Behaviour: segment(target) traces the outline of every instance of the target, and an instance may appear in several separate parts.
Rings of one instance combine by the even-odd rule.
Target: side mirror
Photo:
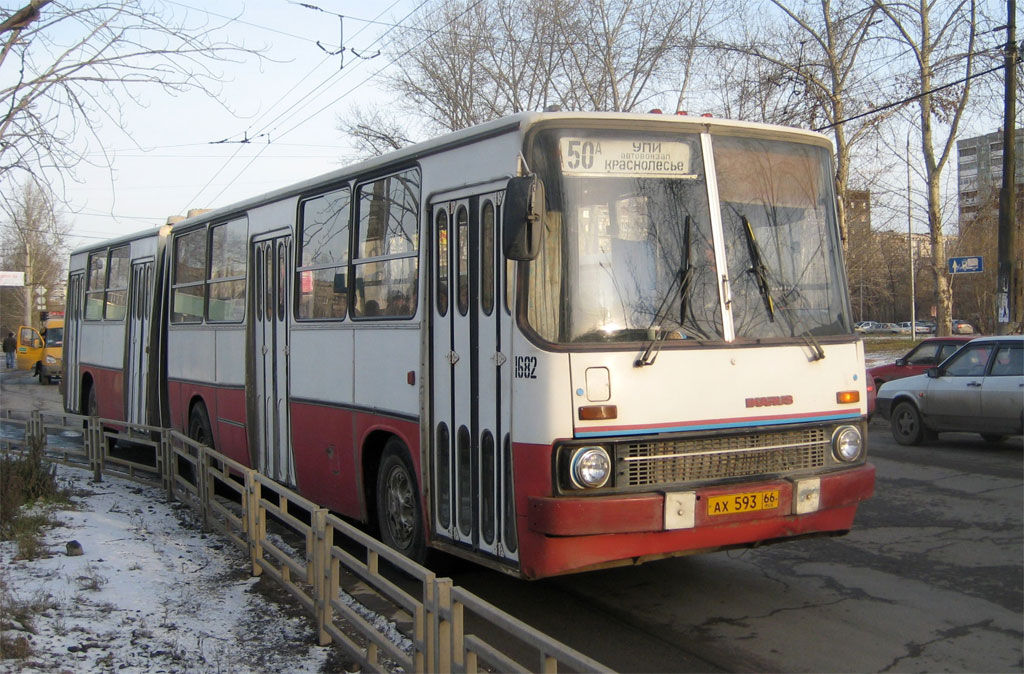
[[[907,363],[906,358],[902,357],[896,359],[895,364],[897,366],[901,367],[906,366]]]
[[[926,372],[927,376],[934,379],[940,377],[942,373],[939,367],[930,367]]]
[[[507,186],[502,216],[503,244],[504,255],[511,260],[526,261],[535,259],[539,253],[546,206],[543,182],[535,175],[510,178]]]

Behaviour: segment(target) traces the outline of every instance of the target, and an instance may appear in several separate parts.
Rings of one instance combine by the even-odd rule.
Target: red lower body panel
[[[235,461],[247,466],[251,464],[247,441],[245,393],[244,387],[238,386],[233,387],[217,386],[188,381],[168,380],[168,397],[171,426],[186,434],[189,429],[189,417],[194,403],[201,402],[206,408],[209,418],[214,439],[215,449]]]
[[[81,371],[83,378],[87,375],[91,377],[99,414],[101,418],[121,421],[125,421],[124,388],[124,374],[122,370],[82,364]],[[83,400],[83,407],[81,411],[85,413]]]
[[[693,490],[696,494],[693,527],[677,529],[665,529],[665,496],[661,493],[589,498],[554,498],[528,497],[526,511],[519,511],[521,538],[520,558],[523,575],[535,578],[567,573],[633,559],[711,550],[803,535],[846,532],[851,528],[858,504],[873,494],[875,470],[871,464],[820,476],[819,508],[806,514],[794,514],[794,481],[772,480]],[[768,510],[719,515],[709,514],[708,501],[713,496],[778,490],[778,505]]]

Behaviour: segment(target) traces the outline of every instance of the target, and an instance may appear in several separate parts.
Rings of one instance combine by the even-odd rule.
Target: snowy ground
[[[3,595],[0,617],[7,637],[27,636],[35,654],[23,661],[0,660],[0,672],[316,672],[343,671],[342,660],[332,647],[317,647],[311,620],[289,603],[268,598],[280,594],[271,581],[249,577],[247,558],[231,544],[200,532],[188,507],[164,501],[158,489],[112,478],[94,484],[86,471],[58,467],[58,480],[74,492],[76,509],[56,511],[55,517],[62,524],[45,532],[44,544],[51,556],[30,561],[14,560],[18,550],[13,542],[0,543],[0,585]],[[28,625],[10,624],[11,601],[46,606]],[[66,543],[76,539],[85,550],[82,556],[66,556]]]

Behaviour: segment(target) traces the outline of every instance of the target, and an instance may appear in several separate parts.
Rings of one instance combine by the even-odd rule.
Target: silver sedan
[[[876,411],[889,421],[894,439],[902,445],[916,445],[940,432],[949,431],[979,432],[987,441],[997,442],[1009,435],[1018,435],[1024,432],[1024,335],[975,338],[937,367],[929,369],[926,374],[891,381],[882,385],[877,394]]]

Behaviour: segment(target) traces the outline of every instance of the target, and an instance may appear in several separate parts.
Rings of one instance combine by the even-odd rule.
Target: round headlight
[[[853,426],[841,426],[835,430],[832,437],[833,453],[838,460],[845,462],[850,462],[854,461],[860,457],[863,449],[863,438],[859,429]]]
[[[603,447],[597,446],[579,447],[574,453],[570,461],[570,478],[574,486],[578,488],[596,488],[604,486],[609,480],[611,469],[611,461],[608,453]]]

